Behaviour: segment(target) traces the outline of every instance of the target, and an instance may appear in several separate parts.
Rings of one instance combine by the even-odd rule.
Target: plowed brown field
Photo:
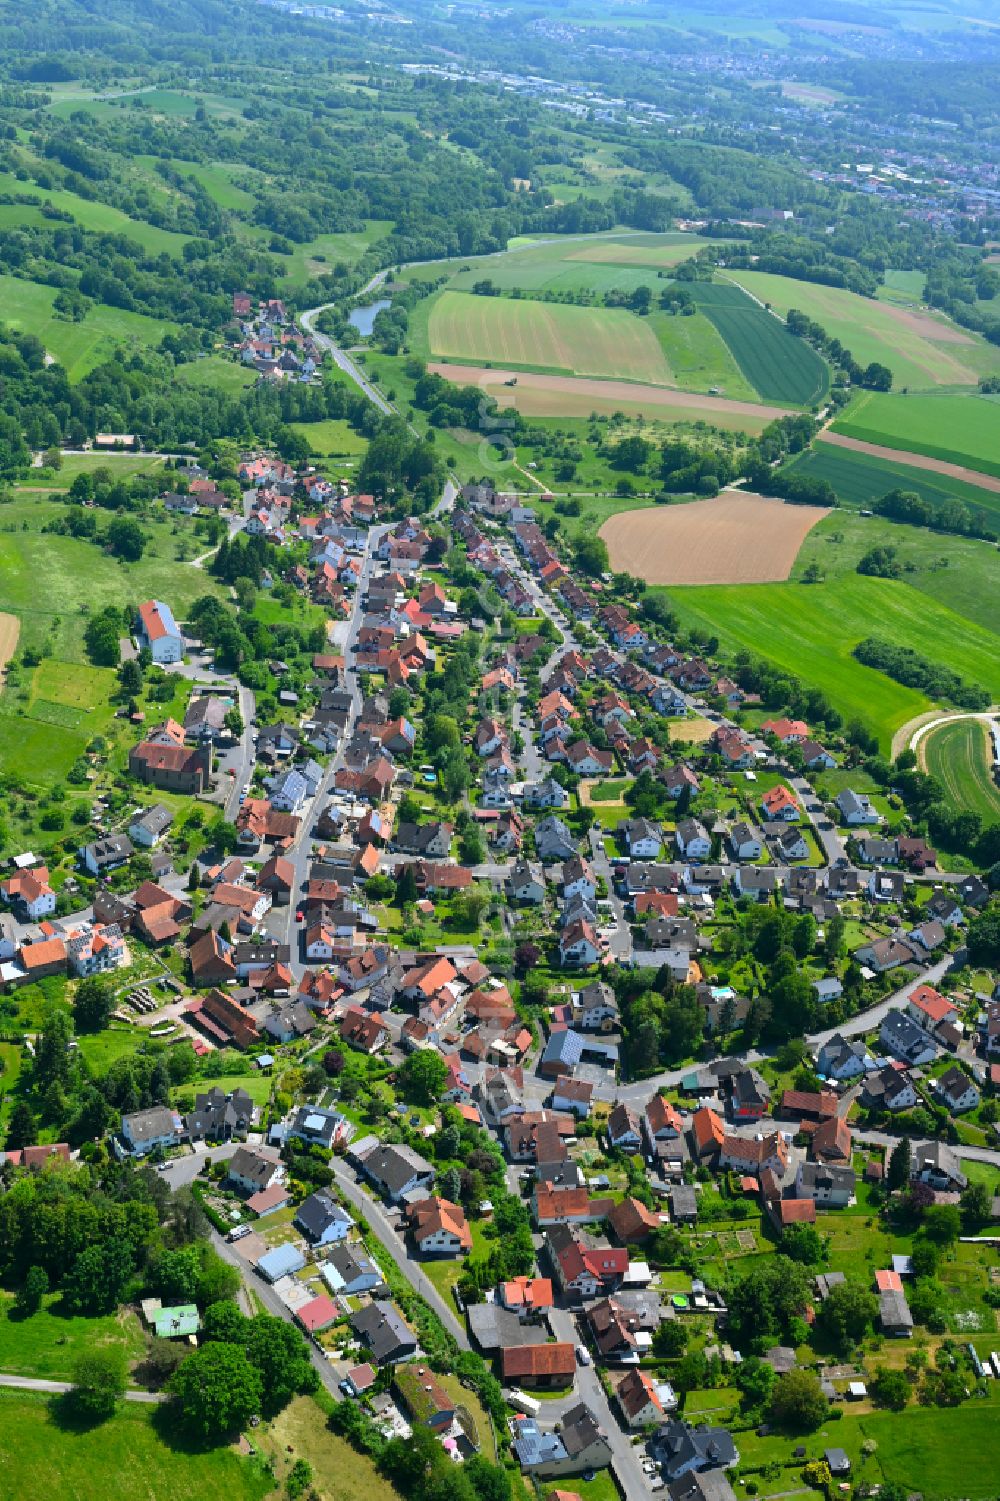
[[[830,512],[826,508],[794,505],[748,492],[729,490],[712,499],[661,508],[621,512],[611,517],[599,531],[607,545],[612,569],[627,571],[651,584],[685,585],[742,584],[786,580],[804,539],[813,526]]]

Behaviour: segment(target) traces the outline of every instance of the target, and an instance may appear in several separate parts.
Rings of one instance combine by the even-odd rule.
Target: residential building
[[[179,1144],[182,1132],[182,1123],[176,1112],[166,1106],[157,1106],[122,1116],[120,1135],[126,1151],[130,1156],[139,1157],[158,1149],[165,1150]]]
[[[140,649],[149,649],[154,663],[162,666],[181,661],[183,654],[183,637],[169,606],[162,601],[152,600],[139,605],[135,631],[137,643]]]

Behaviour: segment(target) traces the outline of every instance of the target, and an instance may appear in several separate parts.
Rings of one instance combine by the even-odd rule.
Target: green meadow
[[[101,304],[93,304],[80,322],[58,317],[51,308],[57,291],[52,287],[0,274],[0,319],[9,325],[37,335],[47,350],[66,370],[71,380],[79,380],[111,353],[119,343],[156,348],[165,333],[176,329],[177,324]]]
[[[751,585],[673,588],[668,595],[684,625],[699,627],[733,651],[744,647],[772,661],[823,692],[846,719],[861,718],[877,735],[887,750],[895,728],[934,705],[923,694],[857,662],[851,654],[855,644],[873,633],[930,656],[996,695],[1000,692],[1000,656],[995,635],[901,582],[846,574],[811,586],[793,582]]]
[[[878,517],[863,517],[842,507],[818,523],[806,537],[795,563],[791,577],[800,581],[806,569],[815,563],[826,581],[854,576],[858,560],[873,547],[894,547],[906,587],[934,600],[976,624],[1000,635],[1000,591],[996,589],[997,555],[994,545],[975,539],[950,536],[900,524]]]
[[[198,1451],[172,1439],[163,1429],[162,1416],[150,1407],[127,1404],[108,1421],[92,1426],[76,1425],[57,1402],[22,1392],[0,1391],[0,1421],[5,1435],[0,1454],[0,1468],[5,1494],[20,1501],[93,1501],[94,1496],[113,1495],[117,1501],[230,1501],[261,1501],[273,1488],[265,1473],[227,1447]]]
[[[927,770],[941,782],[951,803],[959,808],[979,813],[985,823],[1000,820],[1000,790],[992,777],[992,742],[989,730],[983,722],[974,720],[958,720],[941,725],[927,734],[922,743]]]
[[[114,206],[80,196],[70,190],[42,188],[30,181],[21,181],[11,173],[0,172],[0,193],[31,194],[70,214],[81,227],[94,232],[126,235],[153,255],[164,253],[179,255],[190,237],[132,218]],[[0,224],[5,225],[28,223],[34,225],[51,225],[52,221],[43,218],[39,209],[23,205],[0,206]]]
[[[834,424],[834,430],[847,436],[925,455],[1000,476],[1000,398],[971,393],[913,394],[871,392],[859,396]]]

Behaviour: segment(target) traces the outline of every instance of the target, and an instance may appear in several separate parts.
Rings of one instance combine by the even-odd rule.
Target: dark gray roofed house
[[[377,1364],[384,1365],[407,1359],[416,1353],[418,1341],[392,1303],[380,1301],[372,1303],[351,1316],[350,1324],[362,1347],[370,1350]]]
[[[299,1205],[293,1221],[304,1233],[312,1245],[324,1245],[345,1239],[354,1222],[348,1212],[323,1189],[310,1195]]]
[[[705,1472],[689,1471],[669,1485],[668,1493],[671,1501],[736,1501],[736,1496],[724,1472],[717,1469]]]
[[[664,1477],[669,1482],[674,1482],[691,1471],[722,1470],[730,1468],[738,1462],[739,1454],[730,1433],[726,1429],[703,1426],[692,1427],[678,1420],[672,1420],[662,1425],[651,1446],[654,1455],[660,1462]]]
[[[376,1187],[392,1202],[399,1202],[410,1190],[429,1187],[434,1182],[435,1171],[432,1165],[407,1146],[400,1144],[383,1145],[366,1156],[362,1164],[363,1172]]]
[[[173,813],[165,805],[157,804],[145,809],[134,817],[129,826],[128,833],[134,844],[149,848],[155,847],[160,841],[173,822]]]

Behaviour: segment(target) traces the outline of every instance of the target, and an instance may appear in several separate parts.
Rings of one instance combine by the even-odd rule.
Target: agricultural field
[[[982,514],[985,521],[996,529],[1000,529],[1000,493],[971,485],[955,479],[821,440],[816,445],[793,460],[789,468],[807,477],[828,480],[843,506],[866,508],[893,489],[912,490],[936,506],[955,498]]]
[[[0,1392],[0,1418],[5,1436],[1,1466],[6,1493],[20,1501],[91,1501],[95,1495],[114,1495],[118,1501],[150,1501],[153,1497],[179,1501],[262,1501],[273,1489],[271,1478],[227,1447],[197,1451],[174,1436],[161,1436],[159,1415],[152,1408],[128,1403],[109,1420],[92,1426],[75,1424],[55,1401],[23,1392],[5,1391]]]
[[[612,568],[630,572],[652,584],[683,585],[759,583],[787,579],[798,552],[809,530],[829,512],[819,507],[797,506],[741,491],[724,491],[719,497],[645,511],[623,511],[607,520],[599,532],[607,545]]]
[[[135,1313],[123,1311],[119,1314],[97,1317],[67,1314],[62,1307],[61,1294],[46,1294],[41,1308],[28,1320],[16,1313],[14,1297],[4,1292],[0,1297],[0,1369],[8,1373],[46,1379],[71,1380],[75,1359],[84,1351],[95,1347],[119,1347],[131,1363],[144,1353],[148,1344]]]
[[[119,343],[156,348],[165,333],[177,330],[177,324],[101,304],[93,304],[80,323],[59,317],[51,310],[57,289],[42,284],[0,274],[0,305],[4,322],[13,327],[36,335],[55,359],[64,366],[71,380],[79,380],[110,354]]]
[[[962,719],[945,723],[927,732],[918,743],[918,759],[925,769],[939,780],[945,789],[948,801],[956,807],[979,813],[985,822],[1000,821],[1000,789],[992,778],[992,738],[984,720]]]
[[[830,336],[838,338],[862,366],[874,361],[887,365],[893,372],[895,385],[919,389],[953,385],[975,385],[980,374],[1000,369],[1000,350],[978,336],[961,329],[939,314],[908,310],[883,301],[865,298],[852,292],[762,272],[738,270],[726,275],[783,316],[794,307],[820,324]]]
[[[829,373],[826,364],[811,346],[787,332],[780,321],[758,306],[736,286],[728,283],[691,283],[690,289],[699,309],[711,320],[731,352],[743,374],[764,400],[806,406],[816,403],[824,397],[828,388]]]
[[[682,389],[702,392],[715,391],[728,398],[756,401],[758,392],[743,373],[729,348],[711,320],[702,312],[686,315],[673,315],[663,312],[654,312],[647,319],[658,338],[677,385]]]
[[[932,457],[948,463],[966,466],[993,476],[1000,476],[1000,398],[976,394],[908,395],[873,393],[862,394],[833,425],[833,432],[853,438]]]
[[[428,315],[427,337],[428,353],[435,358],[446,357],[461,361],[494,361],[519,369],[626,380],[655,385],[670,385],[672,376],[655,334],[642,319],[623,309],[592,308],[476,296],[447,290],[434,300]]]
[[[631,290],[640,285],[650,286],[655,293],[659,270],[666,271],[692,256],[708,242],[694,235],[678,233],[655,235],[621,233],[608,235],[571,236],[542,241],[531,239],[513,240],[507,251],[498,254],[433,262],[405,269],[402,279],[410,280],[449,275],[448,287],[468,292],[476,281],[488,278],[502,291],[586,291]]]
[[[890,641],[929,655],[971,681],[984,685],[995,697],[1000,691],[1000,660],[995,635],[899,581],[870,578],[852,574],[809,586],[791,582],[740,586],[673,589],[669,600],[685,626],[696,626],[717,637],[730,651],[746,648],[798,675],[804,682],[822,690],[846,720],[857,717],[872,728],[887,751],[895,728],[934,706],[925,695],[855,661],[852,647],[875,631]]]
[[[608,415],[621,412],[628,416],[665,422],[704,423],[756,435],[788,409],[663,387],[645,386],[629,381],[580,378],[506,368],[483,369],[477,366],[431,362],[430,369],[459,385],[478,385],[496,399],[501,407],[513,407],[527,417],[588,417],[593,413]],[[516,385],[507,385],[516,375]]]
[[[855,572],[859,559],[873,547],[894,547],[905,584],[979,625],[1000,635],[1000,594],[995,586],[997,567],[996,551],[991,544],[969,538],[942,535],[925,529],[902,525],[879,517],[862,517],[843,508],[835,510],[809,532],[795,562],[791,578],[801,580],[806,569],[815,563],[826,582]]]

